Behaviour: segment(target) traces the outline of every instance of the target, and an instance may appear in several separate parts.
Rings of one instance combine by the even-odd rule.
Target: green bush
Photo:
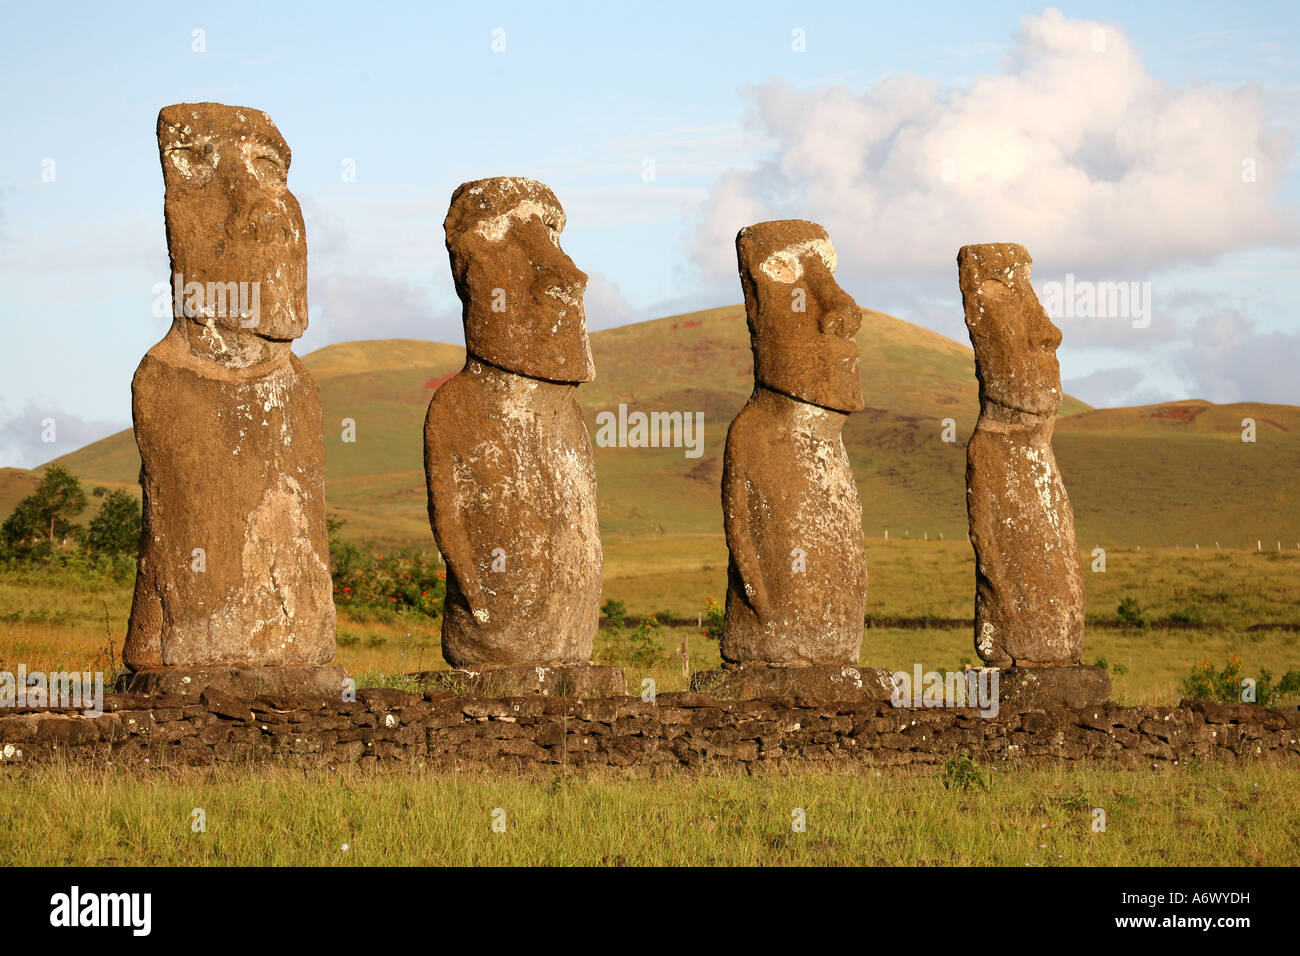
[[[1126,596],[1117,607],[1117,614],[1120,621],[1127,627],[1134,627],[1147,628],[1149,624],[1145,617],[1146,610],[1139,605],[1136,599],[1131,596]]]
[[[608,599],[601,608],[601,613],[606,619],[610,627],[617,629],[621,628],[625,625],[626,617],[626,608],[624,602],[612,599]]]
[[[446,593],[445,572],[437,556],[418,550],[401,550],[384,554],[341,540],[337,534],[345,522],[331,517],[328,522],[331,567],[335,605],[365,618],[365,612],[410,612],[436,617],[442,613]]]
[[[1300,670],[1291,670],[1274,686],[1271,671],[1261,668],[1255,676],[1254,701],[1244,700],[1240,658],[1235,656],[1219,670],[1208,660],[1203,660],[1194,666],[1191,674],[1182,680],[1182,694],[1188,699],[1230,703],[1252,702],[1262,706],[1273,706],[1282,698],[1300,694]]]
[[[990,790],[991,778],[988,772],[982,769],[973,759],[965,754],[947,759],[941,769],[940,776],[945,789],[968,790],[972,788]]]
[[[711,597],[706,597],[706,603],[704,617],[705,634],[708,639],[715,640],[720,640],[722,633],[725,616],[725,608]]]

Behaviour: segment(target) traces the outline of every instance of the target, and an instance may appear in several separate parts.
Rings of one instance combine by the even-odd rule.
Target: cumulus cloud
[[[1048,271],[1090,270],[1111,278],[1140,279],[1145,272],[1253,247],[1293,243],[1298,235],[1294,214],[1278,198],[1294,148],[1290,131],[1272,126],[1264,94],[1259,87],[1175,86],[1151,76],[1121,30],[1048,11],[1023,19],[1000,74],[977,77],[967,88],[946,90],[927,77],[895,75],[860,93],[844,87],[798,91],[778,80],[750,90],[751,123],[768,131],[778,144],[773,155],[754,169],[730,171],[715,183],[695,239],[694,259],[709,278],[734,280],[734,235],[740,227],[765,218],[809,218],[827,226],[847,275],[941,276],[955,284],[954,254],[963,243],[1021,241]]]
[[[584,302],[587,325],[589,330],[605,329],[629,323],[638,319],[635,311],[623,296],[617,285],[607,279],[603,274],[591,272],[584,297]]]
[[[333,273],[312,278],[309,293],[312,345],[363,339],[408,338],[453,341],[459,336],[459,311],[435,305],[427,290],[407,280],[371,275]]]
[[[1300,354],[1300,333],[1261,330],[1256,323],[1233,309],[1220,309],[1199,318],[1187,345],[1175,352],[1174,362],[1191,395],[1217,403],[1248,401],[1300,404],[1300,381],[1295,374],[1296,357]]]
[[[71,452],[130,426],[130,422],[86,419],[35,401],[28,401],[19,413],[7,415],[0,411],[0,467],[32,468]]]

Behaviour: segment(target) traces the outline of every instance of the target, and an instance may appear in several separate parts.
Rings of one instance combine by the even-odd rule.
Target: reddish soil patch
[[[1155,409],[1148,417],[1171,420],[1184,424],[1190,422],[1205,411],[1205,406],[1166,406]]]
[[[450,372],[440,376],[430,378],[424,385],[424,390],[435,390],[455,375],[457,372]]]

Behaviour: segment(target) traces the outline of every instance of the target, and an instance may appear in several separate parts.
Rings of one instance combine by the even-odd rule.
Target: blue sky
[[[34,466],[130,423],[129,384],[135,365],[168,324],[152,315],[153,285],[168,275],[155,118],[167,103],[213,100],[269,112],[294,151],[289,181],[307,216],[311,327],[296,348],[300,355],[335,341],[396,336],[461,341],[441,225],[452,190],[464,180],[526,174],[550,184],[569,213],[563,247],[592,278],[586,311],[592,329],[741,300],[729,237],[751,220],[795,216],[823,221],[841,253],[840,282],[859,301],[964,340],[953,258],[964,241],[1023,241],[1034,255],[1037,285],[1074,272],[1082,280],[1151,282],[1154,319],[1143,331],[1126,322],[1062,321],[1065,388],[1100,406],[1191,397],[1300,403],[1297,220],[1300,187],[1293,135],[1300,108],[1300,48],[1294,11],[1280,4],[1091,4],[1049,8],[1007,3],[890,5],[791,3],[397,4],[380,3],[8,4],[0,14],[0,77],[6,105],[0,142],[0,270],[5,348],[0,351],[0,465]],[[59,422],[57,444],[40,442],[42,419]],[[1257,180],[1243,185],[1237,166],[1245,158],[1258,165]],[[345,161],[355,163],[356,182],[341,179]],[[504,52],[493,52],[494,30],[504,31]],[[1104,49],[1084,51],[1101,29]]]

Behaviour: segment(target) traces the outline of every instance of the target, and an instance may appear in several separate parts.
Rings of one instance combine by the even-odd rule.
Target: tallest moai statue
[[[1109,680],[1100,668],[1082,667],[1085,596],[1072,510],[1050,443],[1062,399],[1059,366],[1055,353],[1062,337],[1036,297],[1030,279],[1031,258],[1022,245],[997,243],[965,246],[958,253],[959,283],[979,381],[980,414],[967,449],[967,497],[970,535],[976,558],[975,641],[977,653],[988,665],[1009,670],[1003,680],[1004,697],[1022,687],[1035,696],[1083,706],[1109,697]]]
[[[133,379],[133,421],[142,463],[143,531],[124,661],[137,675],[136,687],[199,691],[210,682],[237,690],[340,692],[342,671],[327,666],[335,652],[335,623],[325,521],[322,412],[315,384],[290,347],[308,326],[303,213],[286,183],[291,151],[268,116],[257,110],[204,103],[172,105],[159,111],[157,131],[165,184],[165,218],[171,266],[173,324],[166,336],[145,355]]]

